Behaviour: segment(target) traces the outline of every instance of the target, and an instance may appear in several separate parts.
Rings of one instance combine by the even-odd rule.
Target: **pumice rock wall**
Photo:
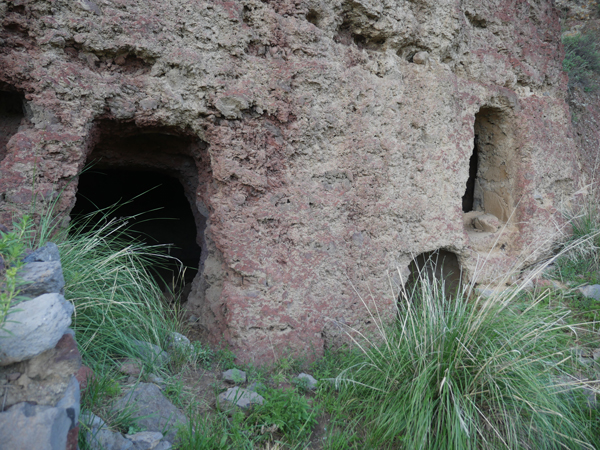
[[[78,182],[68,183],[92,160],[100,168],[150,172],[178,179],[194,217],[201,254],[187,307],[211,341],[226,341],[243,361],[267,362],[289,351],[311,357],[344,339],[344,325],[368,332],[374,325],[355,288],[386,321],[396,314],[387,272],[399,268],[405,275],[414,256],[439,249],[455,254],[465,276],[486,283],[514,263],[527,264],[545,253],[560,217],[556,208],[575,191],[580,164],[565,100],[566,76],[562,71],[559,18],[551,0],[245,0],[233,1],[131,0],[0,0],[0,209],[4,223],[33,202],[49,202],[64,188],[57,208],[67,216],[74,206]]]

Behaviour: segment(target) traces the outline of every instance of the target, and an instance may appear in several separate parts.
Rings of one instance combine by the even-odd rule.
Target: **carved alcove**
[[[469,175],[462,201],[462,208],[464,215],[464,221],[467,231],[474,230],[486,233],[495,233],[501,228],[514,222],[514,211],[516,205],[514,187],[517,168],[517,153],[513,143],[513,126],[510,114],[501,108],[485,106],[475,115],[473,152],[469,160]]]
[[[88,167],[79,178],[76,204],[71,213],[74,219],[107,207],[106,219],[122,217],[128,218],[132,235],[152,245],[168,246],[167,253],[174,258],[163,268],[156,271],[165,288],[172,288],[182,265],[186,267],[182,282],[189,287],[194,278],[200,273],[206,256],[204,235],[208,213],[198,195],[204,169],[206,144],[194,136],[172,129],[157,127],[138,128],[134,125],[105,120],[96,124],[95,139],[87,159]]]

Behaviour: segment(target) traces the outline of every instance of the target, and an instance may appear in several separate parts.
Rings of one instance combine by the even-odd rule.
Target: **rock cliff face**
[[[135,0],[0,0],[0,210],[3,222],[32,203],[47,204],[62,190],[57,209],[68,215],[75,202],[77,182],[69,183],[90,161],[105,169],[141,170],[178,178],[194,215],[201,258],[187,305],[212,341],[226,340],[243,361],[266,362],[289,350],[317,355],[344,337],[342,327],[373,331],[373,320],[356,292],[360,293],[375,315],[386,321],[395,315],[395,299],[389,290],[388,270],[394,283],[405,281],[410,263],[417,255],[439,249],[455,254],[465,277],[488,283],[501,270],[534,260],[546,251],[560,218],[556,208],[575,191],[580,162],[573,138],[565,95],[567,79],[563,72],[558,13],[551,0],[249,0],[227,1]],[[472,224],[493,223],[478,230]]]

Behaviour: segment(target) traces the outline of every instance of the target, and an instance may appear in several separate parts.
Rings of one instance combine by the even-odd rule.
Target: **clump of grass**
[[[139,356],[134,340],[149,342],[160,346],[168,332],[178,330],[176,317],[161,300],[162,293],[158,285],[148,271],[148,267],[154,264],[160,264],[161,256],[156,248],[136,241],[127,234],[125,222],[109,221],[89,231],[71,230],[67,239],[59,244],[66,285],[65,296],[76,306],[73,324],[82,354],[93,361],[104,360],[108,355],[113,358]]]
[[[317,421],[316,417],[317,411],[309,405],[307,399],[294,389],[281,390],[275,389],[265,389],[261,393],[266,399],[265,404],[255,406],[246,422],[248,428],[254,431],[254,434],[269,438],[271,434],[280,433],[289,443],[300,442],[310,435]]]
[[[519,449],[590,448],[587,424],[582,417],[582,405],[572,400],[571,387],[559,386],[558,379],[569,356],[559,331],[564,328],[565,311],[547,309],[540,313],[539,303],[543,300],[539,296],[528,304],[514,304],[519,297],[518,289],[486,299],[476,298],[469,301],[469,289],[451,299],[445,296],[444,284],[421,274],[418,289],[401,293],[398,305],[398,320],[390,329],[380,325],[380,346],[362,336],[354,340],[363,351],[348,360],[347,367],[334,380],[339,391],[338,398],[354,416],[362,417],[366,445],[381,448],[432,449],[459,449],[500,448]]]
[[[596,40],[595,36],[589,32],[585,34],[579,34],[572,36],[567,36],[562,39],[565,50],[565,58],[563,61],[563,70],[569,74],[569,86],[579,85],[583,87],[587,90],[591,90],[597,88],[593,80],[594,75],[600,73],[600,54],[597,49]]]

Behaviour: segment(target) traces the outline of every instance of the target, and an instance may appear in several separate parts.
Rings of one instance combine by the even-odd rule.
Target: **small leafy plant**
[[[19,287],[23,283],[19,280],[18,273],[23,264],[21,260],[26,247],[26,242],[30,233],[31,227],[29,216],[24,216],[20,221],[13,223],[13,231],[7,232],[0,231],[0,330],[5,324],[10,307],[18,300]]]
[[[294,389],[281,390],[279,389],[268,389],[263,392],[266,401],[261,405],[256,406],[252,411],[246,422],[255,433],[260,435],[271,434],[279,432],[290,442],[300,441],[310,435],[314,426],[317,422],[316,416],[317,412],[314,408],[309,405],[308,400]]]

